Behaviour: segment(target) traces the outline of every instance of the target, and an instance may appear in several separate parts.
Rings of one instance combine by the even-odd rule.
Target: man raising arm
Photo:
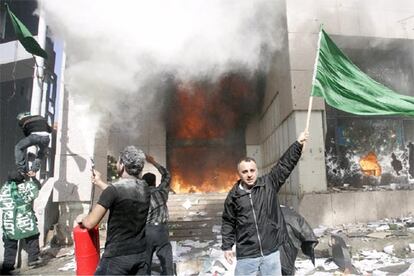
[[[236,243],[236,253],[237,261],[235,275],[256,275],[259,271],[263,275],[281,275],[281,269],[279,247],[288,238],[285,224],[278,200],[278,192],[289,176],[298,162],[302,152],[303,145],[308,138],[308,132],[302,132],[297,139],[287,150],[268,174],[258,177],[257,165],[254,159],[249,157],[243,158],[238,164],[237,168],[240,180],[234,184],[225,201],[222,219],[222,248],[225,257],[229,264],[233,262],[234,254],[231,247]]]

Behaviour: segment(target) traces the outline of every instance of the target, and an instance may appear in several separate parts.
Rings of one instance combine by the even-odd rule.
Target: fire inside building
[[[237,162],[246,155],[246,147],[245,134],[247,126],[251,119],[258,114],[263,100],[263,73],[258,73],[253,76],[239,72],[237,73],[228,73],[216,80],[208,79],[190,82],[174,81],[169,82],[164,89],[165,98],[162,105],[162,120],[160,128],[165,129],[165,137],[160,138],[167,140],[162,145],[161,152],[165,152],[167,166],[172,174],[172,182],[171,186],[174,193],[184,193],[227,192],[238,179],[236,168]],[[108,179],[116,177],[115,166],[116,160],[112,155],[108,155]],[[123,134],[116,130],[117,126],[113,124],[110,142],[110,147],[116,147],[119,143],[118,136]],[[163,132],[159,135],[163,137]]]
[[[246,155],[246,146],[244,135],[249,117],[253,116],[258,110],[260,99],[260,93],[251,81],[241,75],[229,74],[215,83],[203,82],[176,85],[175,92],[172,96],[171,106],[165,111],[169,114],[167,124],[167,152],[168,164],[172,174],[172,188],[176,193],[197,192],[227,192],[237,179],[235,168],[239,159]]]
[[[414,138],[414,120],[409,117],[386,117],[382,116],[366,117],[357,116],[326,106],[327,135],[325,140],[326,144],[326,158],[328,186],[341,186],[345,183],[360,189],[363,185],[385,186],[393,183],[403,185],[408,185],[414,181],[414,150],[412,142]],[[412,77],[413,65],[410,59],[404,58],[412,55],[412,42],[405,40],[372,39],[364,38],[353,38],[352,42],[346,42],[338,36],[337,40],[344,43],[344,50],[357,66],[381,83],[394,88],[402,93],[410,96],[414,96],[414,83]],[[371,48],[368,52],[362,45],[380,45],[381,47]]]
[[[241,73],[228,73],[215,82],[209,79],[187,83],[174,83],[170,85],[167,103],[164,112],[164,125],[166,132],[166,162],[172,173],[172,188],[175,193],[227,192],[238,178],[235,169],[238,160],[247,154],[245,136],[247,126],[255,116],[259,116],[263,110],[264,85],[262,76],[253,78]],[[406,117],[386,117],[382,116],[364,117],[358,116],[341,111],[326,105],[325,109],[326,121],[325,154],[327,181],[327,187],[349,185],[355,188],[361,188],[367,185],[387,185],[394,183],[409,185],[414,177],[414,146],[410,143],[414,138],[414,120]],[[380,82],[407,95],[413,95],[414,82],[410,76],[412,69],[412,61],[403,57],[411,54],[412,42],[406,40],[375,38],[333,36],[343,50],[360,69]],[[367,44],[382,45],[367,51],[363,45]]]
[[[237,179],[235,165],[240,158],[246,155],[246,143],[244,134],[251,119],[262,111],[263,93],[257,79],[234,73],[225,76],[213,83],[209,80],[187,83],[174,83],[165,109],[166,147],[167,164],[173,176],[172,188],[175,193],[211,192],[227,192]],[[328,187],[348,185],[357,189],[368,185],[375,186],[396,183],[409,186],[414,176],[414,147],[411,142],[414,138],[414,120],[407,117],[386,117],[382,116],[362,117],[347,113],[325,105],[326,119],[325,156]],[[411,61],[403,57],[411,54],[411,42],[406,40],[363,38],[334,36],[345,52],[359,67],[380,82],[412,96],[414,83],[410,75],[413,69]],[[367,51],[363,49],[366,44],[387,45]]]
[[[320,22],[328,22],[326,29],[338,46],[365,73],[401,94],[414,96],[413,63],[413,48],[412,19],[392,4],[378,11],[374,5],[369,9],[376,18],[384,16],[384,9],[406,21],[400,21],[387,17],[376,27],[391,26],[387,29],[373,29],[366,10],[360,8],[360,1],[354,1],[345,7],[333,1],[311,2],[309,9],[302,13],[304,1],[273,1],[281,6],[277,32],[273,33],[280,45],[268,59],[266,69],[256,74],[230,71],[217,78],[206,78],[189,81],[173,80],[159,90],[157,86],[163,77],[149,83],[153,86],[146,95],[157,95],[162,116],[153,116],[150,109],[144,109],[145,99],[134,90],[121,96],[124,86],[135,87],[125,81],[124,75],[139,77],[135,72],[122,72],[125,55],[128,64],[133,55],[104,47],[95,47],[93,41],[103,41],[105,37],[94,39],[78,30],[73,32],[73,24],[64,24],[62,16],[49,11],[50,21],[37,17],[35,1],[0,1],[9,3],[10,7],[46,48],[51,58],[44,65],[44,76],[40,78],[32,56],[25,53],[3,17],[0,41],[0,167],[0,180],[4,181],[14,165],[13,147],[22,135],[15,119],[19,112],[29,110],[46,117],[55,128],[46,170],[41,171],[43,186],[38,206],[39,220],[44,234],[56,222],[69,243],[74,219],[86,210],[91,198],[90,167],[88,163],[91,156],[95,159],[97,168],[107,175],[110,182],[115,176],[113,165],[120,150],[127,145],[136,145],[153,156],[170,170],[173,178],[172,189],[178,195],[220,193],[222,198],[237,179],[236,164],[241,157],[248,155],[256,158],[260,173],[267,173],[305,126]],[[344,195],[329,194],[329,187],[349,187],[357,189],[395,184],[410,188],[414,175],[414,119],[406,117],[357,116],[331,108],[318,98],[311,113],[310,139],[300,162],[280,191],[281,202],[294,207],[314,225],[332,225],[354,221],[367,221],[393,215],[407,214],[412,208],[408,199],[409,193],[346,193],[353,200],[343,200]],[[87,124],[91,113],[80,113],[77,108],[89,100],[92,107],[101,99],[108,105],[119,100],[125,101],[117,106],[124,117],[120,121],[113,122],[117,110],[107,110],[101,126]],[[50,37],[54,31],[62,31],[62,37],[71,37],[65,50],[60,49],[60,56]],[[377,202],[370,212],[357,212],[363,202]],[[105,69],[103,74],[87,74],[95,64]],[[100,62],[113,56],[117,57],[110,62],[121,60],[119,67]],[[70,41],[89,43],[82,53]],[[114,98],[104,99],[106,94],[100,91],[107,86],[112,90]],[[95,137],[83,134],[93,128],[104,130]],[[395,196],[394,206],[381,204],[391,196]],[[359,18],[336,18],[345,11]],[[111,82],[110,73],[121,73],[123,77]],[[131,111],[142,110],[139,116]],[[322,211],[315,214],[315,205]],[[220,210],[214,209],[216,218]],[[222,203],[214,203],[222,209]]]

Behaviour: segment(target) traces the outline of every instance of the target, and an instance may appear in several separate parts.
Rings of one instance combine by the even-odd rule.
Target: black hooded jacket
[[[295,275],[295,261],[299,250],[302,250],[303,254],[309,257],[315,266],[315,260],[314,247],[318,244],[318,240],[313,231],[313,230],[304,217],[303,217],[293,209],[285,206],[281,206],[282,213],[284,217],[286,223],[289,239],[287,242],[280,247],[280,258],[282,266],[282,275]]]
[[[233,186],[226,199],[224,205],[224,209],[222,217],[222,250],[230,250],[235,242],[237,259],[250,258],[268,255],[276,251],[288,238],[285,224],[278,200],[277,193],[290,175],[300,158],[302,150],[302,145],[296,141],[288,149],[279,160],[279,161],[271,170],[271,172],[258,178],[250,193],[239,188],[240,180]]]
[[[23,118],[19,121],[19,125],[22,129],[24,134],[27,138],[31,133],[36,132],[46,132],[51,133],[52,129],[48,124],[47,120],[43,117],[39,115],[35,115],[31,116],[28,116]]]

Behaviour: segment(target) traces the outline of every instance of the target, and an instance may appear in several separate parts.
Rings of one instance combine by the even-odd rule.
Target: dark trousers
[[[101,258],[96,271],[94,275],[145,275],[147,270],[146,257],[146,251],[138,254],[124,255],[112,257],[105,257]]]
[[[28,170],[26,160],[26,149],[31,146],[38,146],[39,149],[37,155],[37,159],[43,159],[50,140],[49,136],[42,136],[34,134],[30,134],[30,135],[24,138],[23,138],[16,144],[15,149],[15,161],[19,171],[26,171]]]
[[[146,227],[147,254],[148,260],[148,267],[147,274],[150,275],[151,273],[152,258],[155,251],[157,256],[160,261],[162,272],[161,270],[161,275],[174,275],[173,263],[172,248],[169,239],[169,233],[167,224],[161,224],[157,225],[151,224],[147,224]]]
[[[7,239],[4,235],[3,237],[4,247],[4,257],[2,271],[9,271],[14,269],[15,262],[18,248],[18,240]],[[39,257],[40,250],[39,245],[39,234],[32,236],[24,239],[26,243],[28,255],[28,261],[31,262],[36,261]]]

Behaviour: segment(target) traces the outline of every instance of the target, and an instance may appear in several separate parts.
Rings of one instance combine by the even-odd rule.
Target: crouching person
[[[39,255],[40,251],[39,246],[39,231],[37,225],[37,221],[33,207],[33,202],[38,195],[40,187],[40,183],[35,177],[35,173],[29,173],[29,176],[32,177],[32,181],[26,181],[24,176],[18,171],[10,172],[8,179],[0,189],[0,207],[2,210],[2,220],[4,251],[4,258],[2,268],[2,274],[10,274],[14,269],[18,246],[18,241],[24,239],[27,245],[28,259],[28,265],[32,267],[41,265],[42,261]]]
[[[92,179],[92,183],[103,190],[101,196],[89,215],[82,219],[81,226],[90,229],[96,227],[109,209],[109,215],[107,224],[107,236],[104,252],[96,270],[95,275],[118,275],[145,274],[147,269],[146,260],[146,250],[145,227],[150,201],[150,195],[147,183],[139,177],[144,165],[145,159],[145,154],[140,150],[132,146],[128,146],[121,152],[116,166],[118,175],[120,176],[119,180],[111,185],[106,184],[101,178],[101,174],[95,170]]]

